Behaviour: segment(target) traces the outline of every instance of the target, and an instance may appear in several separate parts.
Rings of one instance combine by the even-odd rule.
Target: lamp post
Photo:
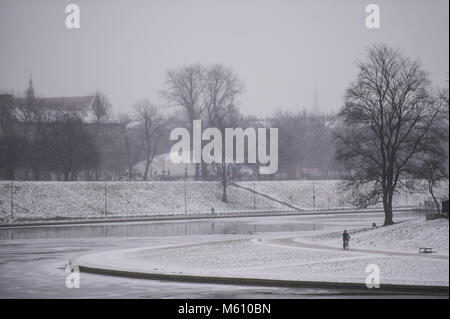
[[[313,180],[313,210],[315,210],[315,198],[316,200],[315,191],[315,180]]]
[[[256,210],[256,193],[255,186],[255,182],[253,182],[253,209]]]
[[[10,192],[11,208],[11,221],[13,220],[14,216],[14,197],[13,193],[14,195],[13,186],[13,180],[11,180],[10,183]]]
[[[187,214],[187,200],[186,187],[187,173],[188,175],[187,170],[187,162],[185,165],[185,170],[184,187],[184,198],[185,214]]]
[[[107,185],[106,178],[105,176],[104,183],[104,217],[108,216],[107,215]]]

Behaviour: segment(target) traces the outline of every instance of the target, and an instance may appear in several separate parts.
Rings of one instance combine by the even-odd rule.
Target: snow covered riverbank
[[[361,222],[366,225],[366,221],[353,219],[346,223],[346,227],[354,234],[350,251],[343,251],[340,247],[339,233],[344,221],[340,215],[331,219],[315,220],[315,224],[321,223],[324,229],[309,231],[269,233],[245,236],[239,235],[234,240],[217,235],[209,236],[209,242],[195,242],[186,237],[184,244],[155,247],[141,247],[136,249],[104,252],[81,256],[74,262],[90,267],[162,274],[177,274],[197,276],[231,277],[309,281],[320,281],[364,283],[367,275],[365,271],[367,265],[376,264],[380,267],[381,284],[397,284],[443,286],[449,286],[448,231],[448,220],[427,222],[422,218],[413,218],[394,226],[371,230],[359,231]],[[418,254],[416,247],[423,239],[427,239],[426,244],[438,250],[438,254]],[[290,222],[308,221],[308,219],[289,217]],[[265,219],[257,222],[270,223],[272,219]],[[423,234],[417,235],[420,230]]]
[[[228,203],[223,203],[220,182],[186,182],[186,208],[185,205],[185,186],[183,182],[173,182],[108,182],[106,186],[106,216],[144,214],[152,215],[185,213],[185,208],[188,213],[208,214],[213,206],[216,212],[223,211],[250,210],[254,209],[254,201],[253,194],[247,191],[233,187],[228,187]],[[45,218],[84,217],[100,217],[105,216],[105,186],[103,182],[14,182],[13,186],[14,218],[32,219]],[[0,182],[0,220],[9,217],[11,213],[11,188],[9,182]],[[257,209],[287,209],[282,205],[258,195],[255,197]]]
[[[342,181],[338,180],[319,180],[315,181],[299,180],[290,180],[285,181],[259,181],[255,183],[251,182],[240,182],[237,184],[253,189],[254,186],[256,191],[276,198],[303,209],[312,209],[313,207],[317,209],[342,208],[351,208],[352,206],[345,201],[345,195],[342,191],[341,186]],[[393,207],[408,206],[420,206],[425,200],[429,200],[430,195],[424,186],[419,183],[416,183],[417,190],[413,193],[409,191],[399,189],[399,192],[394,195]],[[437,197],[448,197],[448,183],[442,183],[436,190]],[[382,207],[381,203],[375,206]]]
[[[103,217],[143,215],[157,215],[186,213],[205,214],[210,213],[212,207],[218,212],[225,212],[259,210],[294,210],[287,204],[304,209],[330,209],[351,207],[343,203],[339,189],[339,181],[271,181],[245,182],[238,183],[248,189],[231,186],[228,187],[228,203],[222,202],[222,189],[219,182],[197,182],[193,181],[183,182],[171,181],[169,182],[107,182],[105,195],[105,184],[101,182],[13,182],[13,214],[15,219],[48,219],[90,217]],[[5,220],[11,216],[11,184],[3,180],[0,184],[0,220]],[[398,194],[395,205],[400,206],[417,206],[427,198],[427,193],[412,194]],[[271,197],[261,196],[252,192],[253,187],[259,192]],[[448,193],[448,186],[442,188],[441,193]],[[314,193],[316,197],[314,206],[312,200]]]

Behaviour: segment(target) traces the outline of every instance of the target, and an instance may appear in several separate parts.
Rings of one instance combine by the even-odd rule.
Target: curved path
[[[309,242],[299,241],[299,238],[288,238],[268,239],[260,241],[254,241],[258,243],[281,246],[285,246],[303,248],[316,249],[323,250],[342,251],[342,248],[338,247],[319,244]],[[438,259],[444,259],[448,260],[450,256],[427,254],[411,253],[391,251],[370,249],[355,248],[348,251],[355,252],[369,253],[371,254],[391,256],[408,257],[420,257]]]
[[[242,278],[247,285],[239,285],[239,278],[231,278],[225,282],[223,277],[216,280],[217,285],[209,285],[215,279],[207,278],[160,277],[165,281],[129,279],[130,274],[114,274],[117,277],[108,277],[91,274],[82,274],[81,289],[68,289],[64,286],[67,261],[72,260],[78,256],[93,253],[149,246],[157,247],[162,245],[179,246],[191,239],[200,244],[204,239],[209,242],[211,238],[203,237],[206,233],[222,240],[233,240],[241,237],[256,238],[248,235],[245,229],[236,235],[222,233],[223,227],[217,227],[217,220],[210,221],[203,217],[197,221],[189,220],[189,216],[185,216],[182,222],[168,221],[169,237],[159,232],[155,233],[156,228],[161,229],[161,219],[140,223],[113,223],[101,225],[57,225],[25,227],[0,228],[3,240],[0,241],[0,297],[43,298],[121,297],[170,298],[241,298],[256,297],[263,298],[274,297],[292,298],[333,296],[348,298],[377,295],[383,297],[404,293],[403,297],[425,297],[438,295],[448,299],[448,287],[437,287],[438,291],[431,291],[433,287],[420,286],[425,290],[412,290],[415,286],[409,286],[406,290],[376,291],[367,289],[361,285],[350,284],[346,286],[329,282],[329,289],[321,288],[324,283],[316,282],[263,281],[259,279]],[[284,235],[276,235],[266,239],[265,244],[288,246],[301,249],[339,250],[339,248],[309,243],[300,243],[291,238],[279,238]],[[227,218],[222,221],[233,229],[234,222],[244,223],[242,219]],[[276,216],[277,220],[286,218],[285,223],[291,223],[293,217]],[[216,222],[216,227],[213,232],[209,226],[210,222]],[[296,216],[319,214],[315,213],[291,214]],[[179,222],[184,223],[188,228],[179,226]],[[99,274],[113,274],[104,272],[100,269]],[[204,233],[204,224],[208,224]],[[292,233],[284,236],[296,236]],[[260,230],[266,234],[270,231]],[[383,252],[389,254],[396,254],[392,252]]]
[[[442,286],[418,285],[388,284],[384,284],[378,289],[368,290],[364,283],[356,282],[336,282],[301,280],[277,279],[244,276],[236,277],[196,274],[185,274],[180,272],[170,271],[153,271],[149,269],[137,269],[126,263],[119,262],[116,266],[114,260],[127,260],[129,256],[127,254],[133,251],[139,255],[143,250],[162,248],[160,247],[130,249],[119,251],[113,251],[112,265],[108,263],[109,257],[109,252],[98,253],[81,256],[73,261],[79,266],[80,270],[89,273],[122,277],[182,282],[221,284],[272,287],[297,288],[336,289],[343,290],[362,291],[372,294],[383,294],[390,293],[442,295],[448,295],[450,287]],[[326,250],[342,250],[337,247],[301,242],[292,238],[260,239],[249,239],[252,243],[257,244],[284,246],[299,248]],[[354,249],[351,251],[380,255],[407,257],[415,256],[413,257],[421,256],[427,258],[448,259],[448,256],[435,255],[431,256],[418,255],[418,254],[366,249]],[[191,244],[175,245],[170,248],[177,247],[201,245],[203,243],[195,243]],[[233,242],[239,240],[214,241],[215,243],[222,242]],[[101,263],[96,261],[101,259]]]

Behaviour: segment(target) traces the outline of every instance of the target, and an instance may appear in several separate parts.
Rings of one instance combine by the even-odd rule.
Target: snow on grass
[[[103,182],[14,182],[14,218],[25,219],[48,219],[74,217],[90,217],[173,214],[185,213],[184,182],[176,181],[158,182],[107,182],[107,211],[105,215],[105,191]],[[257,191],[300,208],[309,209],[313,207],[313,187],[315,196],[315,209],[323,209],[344,207],[351,207],[342,202],[342,194],[339,189],[340,181],[331,180],[326,181],[273,181],[239,182],[252,190],[254,184]],[[186,186],[187,213],[209,213],[213,206],[216,212],[227,211],[252,210],[254,201],[253,192],[232,186],[228,187],[228,203],[221,202],[222,190],[220,182],[201,182],[187,181]],[[11,190],[9,182],[0,182],[0,219],[6,219],[11,214],[11,205],[10,196]],[[429,196],[425,193],[409,194],[404,193],[397,195],[395,205],[417,205]],[[286,209],[290,208],[259,195],[256,195],[256,210]],[[448,192],[448,184],[439,191]]]
[[[431,248],[439,254],[449,256],[449,221],[446,219],[427,221],[422,217],[409,220],[390,226],[374,228],[356,228],[348,230],[351,236],[350,244],[351,248],[372,248],[403,252],[418,253],[420,247],[424,247]],[[333,232],[318,236],[311,236],[307,239],[336,247],[341,247],[342,243],[342,231],[340,232]]]
[[[365,271],[368,264],[376,264],[380,270],[380,285],[388,284],[448,286],[449,282],[449,276],[448,269],[449,265],[448,260],[431,260],[423,258],[409,257],[383,257],[379,256],[373,257],[367,256],[359,258],[331,259],[325,262],[315,263],[306,263],[293,266],[288,266],[274,267],[270,269],[270,277],[276,279],[322,281],[364,283],[368,274]],[[257,269],[250,272],[243,270],[241,275],[266,276],[268,269]]]
[[[41,218],[105,216],[105,191],[103,182],[14,182],[14,218]],[[160,214],[185,213],[184,182],[171,182],[107,182],[107,215]],[[222,203],[222,189],[219,182],[186,182],[186,199],[188,213],[210,213],[211,207],[215,207],[215,212],[253,209],[253,193],[233,187],[228,187],[228,203]],[[7,218],[11,213],[10,188],[9,182],[0,182],[0,218]],[[284,209],[285,207],[261,196],[257,196],[257,209]]]
[[[152,273],[177,274],[206,276],[272,279],[318,281],[347,282],[364,283],[367,276],[365,270],[368,264],[376,264],[380,267],[381,277],[381,283],[400,284],[434,285],[447,286],[449,281],[448,260],[424,258],[420,257],[387,256],[346,251],[334,251],[315,249],[308,249],[261,244],[255,239],[240,239],[215,242],[191,244],[160,248],[143,248],[97,253],[81,256],[74,261],[78,264],[93,267]]]
[[[409,221],[395,225],[380,228],[372,233],[368,232],[363,233],[355,237],[353,241],[354,245],[363,245],[369,247],[378,247],[394,249],[401,251],[414,252],[418,252],[421,247],[430,247],[440,255],[449,255],[449,223],[447,219],[442,219],[430,221],[424,221],[422,218],[417,220]]]
[[[184,244],[168,245],[161,247],[148,247],[81,256],[77,261],[81,264],[95,267],[154,273],[177,274],[204,276],[320,281],[364,283],[367,276],[366,267],[370,264],[375,264],[380,268],[381,284],[435,285],[442,286],[449,286],[448,231],[448,220],[425,221],[424,217],[402,218],[402,222],[393,226],[371,229],[360,225],[366,223],[365,214],[360,214],[361,221],[357,221],[357,216],[350,218],[342,216],[315,219],[315,224],[323,226],[316,231],[279,232],[232,236],[214,235],[201,238],[210,242],[195,242],[195,237],[189,236],[183,238]],[[341,250],[342,233],[333,221],[348,222],[352,238],[350,251]],[[314,217],[294,216],[278,218],[278,222],[282,221],[289,223],[310,221]],[[419,255],[417,246],[427,245],[438,251],[438,254]],[[274,217],[255,221],[254,223],[274,223]]]
[[[314,207],[317,209],[342,208],[351,208],[352,206],[344,201],[344,195],[340,187],[342,181],[338,180],[320,180],[316,181],[295,180],[291,181],[259,181],[254,184],[251,182],[240,182],[237,184],[253,189],[254,185],[256,191],[273,197],[304,209],[310,209]],[[409,191],[401,190],[394,197],[394,206],[418,206],[430,197],[429,193],[422,187],[422,189],[418,183],[416,192],[411,194]],[[438,196],[448,196],[448,183],[443,183],[437,192]],[[313,203],[313,197],[315,194],[315,203]],[[383,205],[379,204],[375,206],[381,207]]]

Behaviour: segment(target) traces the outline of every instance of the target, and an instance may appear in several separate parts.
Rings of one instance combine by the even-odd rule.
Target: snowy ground
[[[400,252],[417,253],[421,247],[425,247],[432,248],[438,255],[449,255],[449,225],[448,220],[444,219],[429,221],[424,221],[423,218],[414,218],[416,219],[407,220],[389,227],[381,227],[374,229],[370,227],[357,228],[350,232],[351,238],[350,242],[352,246],[360,248],[390,250]],[[322,235],[303,237],[310,241],[340,248],[340,243],[342,236],[342,232],[331,232]]]
[[[345,202],[345,195],[341,189],[341,181],[337,180],[321,180],[317,181],[259,181],[255,183],[251,182],[239,182],[240,185],[253,189],[261,193],[269,195],[303,209],[312,209],[314,206],[316,209],[343,208],[352,206]],[[405,190],[400,190],[394,198],[393,206],[418,206],[431,197],[422,184],[418,183],[416,186],[417,190],[413,193]],[[438,196],[448,197],[448,183],[442,183],[437,192]],[[315,194],[315,203],[312,201]],[[381,204],[377,205],[381,207]]]
[[[105,217],[105,186],[103,182],[14,182],[13,187],[14,219],[52,219],[68,217]],[[185,182],[174,182],[108,182],[106,189],[106,216],[131,215],[141,214],[152,215],[185,213]],[[228,203],[221,202],[222,190],[219,182],[198,182],[188,181],[186,185],[186,209],[188,213],[209,213],[213,206],[216,212],[246,211],[251,210],[283,210],[291,208],[259,195],[254,196],[253,192],[232,186],[228,187]],[[260,181],[239,183],[245,186],[271,196],[276,199],[289,203],[300,208],[311,209],[312,205],[313,192],[316,196],[315,209],[321,209],[349,207],[343,203],[339,187],[339,181]],[[11,187],[9,182],[0,182],[0,220],[8,218],[11,213]],[[429,197],[427,193],[407,194],[398,194],[395,205],[400,206],[408,205],[417,206]],[[440,193],[448,193],[448,185],[441,188]]]
[[[381,283],[449,286],[449,237],[447,220],[425,221],[423,216],[411,218],[407,217],[398,219],[402,223],[392,226],[368,230],[371,220],[381,224],[382,214],[372,216],[341,216],[322,218],[287,217],[291,223],[310,222],[324,227],[318,230],[299,232],[283,232],[256,234],[245,236],[240,235],[233,239],[223,237],[216,235],[208,237],[208,242],[198,242],[188,237],[183,244],[158,246],[103,252],[81,256],[74,261],[79,264],[94,267],[156,273],[227,277],[263,278],[293,280],[305,280],[364,283],[367,275],[365,269],[368,264],[378,264],[381,274]],[[349,230],[352,238],[350,251],[343,251],[340,247],[341,243],[340,238],[343,226]],[[438,251],[436,254],[418,254],[417,248],[423,244]],[[278,223],[284,221],[279,218],[273,219],[267,218],[254,223]]]
[[[104,183],[100,182],[14,182],[14,218],[46,218],[69,217],[103,216],[105,209],[105,192]],[[185,213],[184,182],[108,182],[106,190],[107,211],[108,215],[159,214]],[[234,187],[228,187],[228,203],[222,203],[221,185],[217,182],[187,182],[186,187],[186,197],[187,209],[189,213],[210,213],[211,207],[215,207],[215,212],[253,209],[253,193]],[[11,214],[10,184],[6,182],[0,182],[0,218],[5,218]],[[263,197],[256,195],[256,209],[285,209],[286,207]]]

